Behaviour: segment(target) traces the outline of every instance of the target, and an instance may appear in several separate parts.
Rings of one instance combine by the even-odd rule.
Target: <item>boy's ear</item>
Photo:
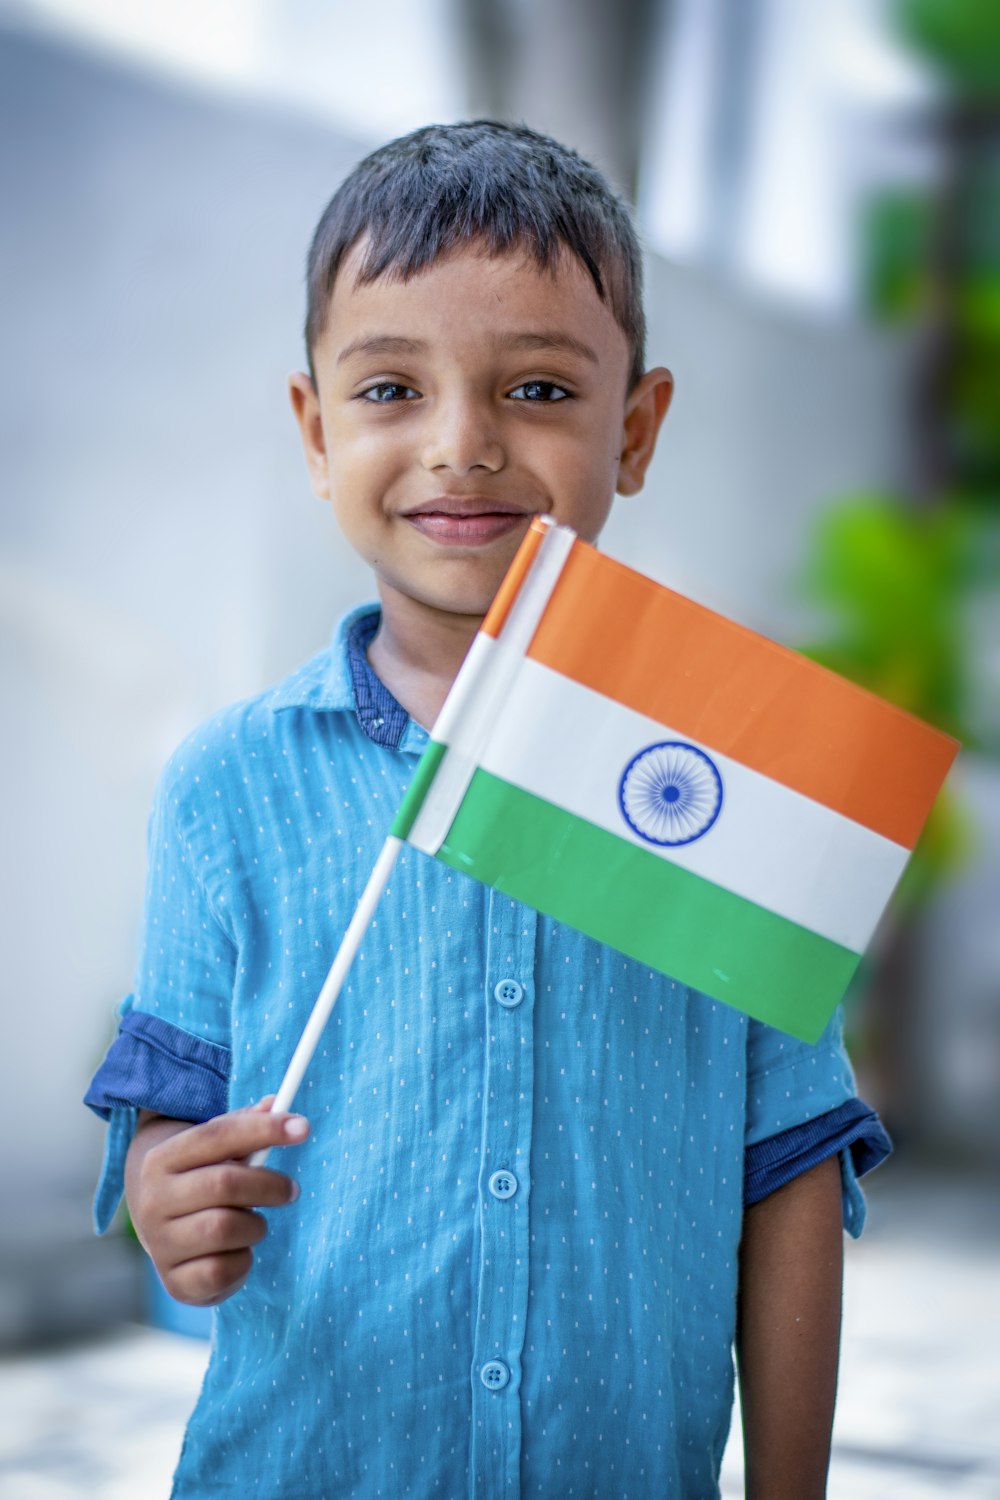
[[[655,367],[644,374],[632,389],[626,399],[623,429],[623,442],[619,460],[616,491],[623,496],[633,495],[642,489],[647,468],[653,456],[660,427],[671,401],[673,390],[673,376],[665,367]]]
[[[314,494],[321,499],[328,500],[330,496],[326,444],[318,395],[312,379],[304,372],[296,372],[289,376],[289,393],[294,414],[300,430],[303,448]]]

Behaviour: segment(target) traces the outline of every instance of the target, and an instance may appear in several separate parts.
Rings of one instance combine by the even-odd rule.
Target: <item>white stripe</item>
[[[698,744],[672,728],[623,706],[530,659],[525,660],[479,759],[483,769],[616,835],[855,952],[863,951],[908,858],[908,850],[858,823],[703,745],[724,780],[724,800],[716,823],[694,843],[666,847],[647,842],[630,828],[618,805],[620,776],[634,756],[647,746],[672,739]]]
[[[408,842],[432,855],[436,853],[448,831],[477,766],[491,730],[499,715],[577,536],[571,529],[550,522],[497,638],[477,634],[431,731],[432,740],[448,747],[408,834]]]

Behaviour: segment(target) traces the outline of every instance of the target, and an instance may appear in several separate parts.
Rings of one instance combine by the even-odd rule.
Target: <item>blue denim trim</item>
[[[379,626],[381,616],[378,608],[357,618],[351,625],[347,637],[348,660],[356,698],[356,715],[361,726],[372,741],[387,748],[399,749],[410,717],[377,676],[368,661],[366,652]]]
[[[876,1113],[860,1099],[852,1099],[830,1112],[748,1147],[745,1153],[743,1207],[751,1206],[830,1156],[849,1148],[854,1173],[858,1178],[871,1170],[887,1157],[893,1149],[891,1140]]]
[[[93,1206],[93,1220],[96,1233],[102,1236],[110,1226],[124,1193],[125,1160],[137,1125],[138,1111],[130,1106],[111,1109],[101,1171]]]
[[[124,1015],[116,1038],[91,1083],[83,1102],[107,1121],[117,1109],[146,1109],[172,1118],[199,1123],[227,1111],[230,1049],[192,1034],[154,1015],[134,1010]]]

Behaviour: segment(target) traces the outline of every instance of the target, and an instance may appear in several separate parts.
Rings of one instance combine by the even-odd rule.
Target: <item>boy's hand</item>
[[[249,1167],[245,1159],[258,1149],[302,1142],[308,1133],[308,1122],[300,1115],[270,1114],[268,1098],[249,1109],[234,1111],[196,1126],[143,1111],[126,1162],[126,1197],[138,1237],[152,1259],[167,1291],[181,1302],[211,1306],[233,1295],[245,1281],[252,1266],[252,1248],[266,1236],[266,1222],[254,1207],[278,1207],[296,1200],[299,1186],[290,1177],[266,1167]]]

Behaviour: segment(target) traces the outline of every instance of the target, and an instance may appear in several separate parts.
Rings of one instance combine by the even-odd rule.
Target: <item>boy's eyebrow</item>
[[[509,352],[558,351],[575,354],[595,364],[600,364],[599,356],[588,344],[568,333],[553,330],[546,331],[515,333],[500,336],[495,342],[498,349]],[[427,351],[427,342],[396,335],[383,334],[358,337],[346,345],[337,355],[337,365],[359,354],[363,354],[369,357],[398,354],[419,354]]]
[[[496,342],[500,349],[513,352],[548,351],[557,351],[575,354],[595,364],[600,364],[599,356],[588,344],[568,333],[554,330],[503,335]]]
[[[342,363],[353,356],[359,354],[374,356],[408,353],[413,354],[425,352],[427,346],[424,341],[386,334],[359,337],[346,345],[337,355],[337,364]]]

